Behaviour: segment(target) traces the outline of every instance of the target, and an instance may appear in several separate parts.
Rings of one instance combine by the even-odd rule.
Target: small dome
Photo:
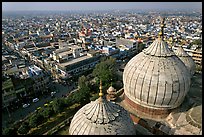
[[[98,99],[92,102],[91,102],[80,109],[74,116],[71,122],[69,132],[70,135],[135,135],[135,130],[133,122],[130,117],[129,113],[119,105],[102,98],[103,97],[99,97]]]
[[[195,71],[195,64],[191,56],[188,55],[180,45],[177,50],[176,49],[175,53],[183,62],[186,66],[189,71],[190,71],[192,77],[194,75]]]
[[[115,92],[116,90],[114,87],[110,86],[107,91],[110,92]]]
[[[107,93],[107,100],[111,101],[115,101],[117,97],[116,95],[117,93],[116,94],[116,89],[114,87],[110,86],[107,91],[108,95]]]
[[[202,127],[202,106],[201,105],[199,106],[192,107],[190,110],[189,109],[186,115],[186,118],[187,122],[190,122],[188,123],[194,126],[200,128]]]
[[[123,75],[124,92],[128,99],[137,104],[143,107],[147,108],[165,110],[172,109],[178,107],[183,101],[190,87],[190,74],[183,62],[169,49],[167,44],[160,38],[158,38],[147,48],[145,49],[130,60],[125,67]]]

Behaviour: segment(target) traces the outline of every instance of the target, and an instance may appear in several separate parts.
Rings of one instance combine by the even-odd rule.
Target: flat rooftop
[[[64,63],[59,63],[59,66],[64,67],[68,66],[72,64],[74,64],[81,61],[91,58],[93,57],[91,57],[86,55],[81,57],[76,58]]]
[[[13,84],[11,79],[8,79],[2,83],[2,90],[13,87]]]
[[[58,53],[58,55],[63,57],[64,56],[69,55],[67,54],[72,54],[72,53],[71,49],[70,51],[66,51],[64,52]]]
[[[28,68],[34,71],[41,71],[42,69],[34,65],[32,66],[31,66]]]

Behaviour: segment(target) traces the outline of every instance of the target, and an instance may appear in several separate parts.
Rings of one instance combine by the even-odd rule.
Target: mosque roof
[[[183,62],[176,56],[174,52],[170,50],[167,44],[163,39],[163,30],[162,30],[158,39],[155,40],[149,47],[145,49],[130,60],[125,67],[123,75],[124,91],[125,95],[132,101],[137,104],[140,104],[141,106],[156,109],[172,109],[178,107],[183,101],[190,87],[190,74]]]
[[[107,91],[110,95],[112,93],[117,91],[116,90],[113,86],[110,86]]]
[[[192,77],[194,75],[195,71],[195,63],[192,58],[192,57],[187,54],[181,46],[179,46],[177,50],[176,49],[175,54],[182,60],[180,61],[184,61],[183,62],[186,66],[189,71],[190,71]]]
[[[133,122],[130,117],[129,113],[123,108],[117,104],[113,102],[107,101],[103,96],[102,92],[100,92],[99,95],[100,97],[96,100],[89,103],[81,108],[74,116],[71,122],[69,132],[72,135],[133,135],[135,134],[135,130]],[[102,90],[101,87],[100,90]]]

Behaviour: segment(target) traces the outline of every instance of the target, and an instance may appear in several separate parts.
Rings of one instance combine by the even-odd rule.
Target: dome
[[[186,115],[186,118],[187,122],[190,122],[188,123],[196,127],[201,128],[202,126],[202,105],[200,105],[198,106],[193,107],[189,110],[188,111]]]
[[[194,75],[195,71],[195,64],[191,56],[188,55],[180,45],[177,50],[176,49],[175,53],[183,62],[186,66],[189,71],[190,71],[192,77]]]
[[[116,89],[114,87],[110,86],[107,91],[108,93],[112,93],[116,91]]]
[[[69,132],[72,135],[134,135],[135,133],[134,125],[130,117],[128,112],[120,106],[114,103],[101,98],[97,99],[97,100],[90,103],[81,108],[74,116],[71,122]]]
[[[117,96],[116,97],[117,92],[116,94],[116,89],[112,86],[110,86],[107,91],[108,95],[107,93],[107,100],[112,101],[116,100]]]
[[[100,97],[96,100],[89,103],[81,108],[74,116],[71,122],[69,130],[69,134],[72,135],[136,135],[135,131],[134,124],[130,117],[129,113],[123,108],[117,104],[113,102],[108,101],[104,98],[102,96],[102,92],[100,92],[99,95]]]
[[[130,105],[134,106],[135,105],[139,105],[138,109],[142,108],[149,112],[146,108],[150,109],[163,110],[167,110],[175,108],[179,106],[183,102],[184,98],[190,87],[190,74],[183,62],[169,49],[167,44],[163,40],[162,38],[158,38],[147,48],[145,49],[130,60],[125,67],[123,75],[124,90],[125,96],[128,101]],[[159,113],[159,111],[154,111],[151,113]]]

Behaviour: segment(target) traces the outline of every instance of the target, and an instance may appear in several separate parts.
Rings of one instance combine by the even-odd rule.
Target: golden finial
[[[100,79],[100,88],[99,86],[100,92],[99,93],[99,97],[102,97],[103,96],[102,87],[102,81]]]
[[[162,37],[163,34],[161,30],[158,34],[159,34],[159,38],[163,38]]]
[[[161,23],[160,27],[161,25],[161,31],[159,33],[159,38],[163,39],[163,35],[164,29],[165,23],[164,25],[165,18],[162,18]]]

